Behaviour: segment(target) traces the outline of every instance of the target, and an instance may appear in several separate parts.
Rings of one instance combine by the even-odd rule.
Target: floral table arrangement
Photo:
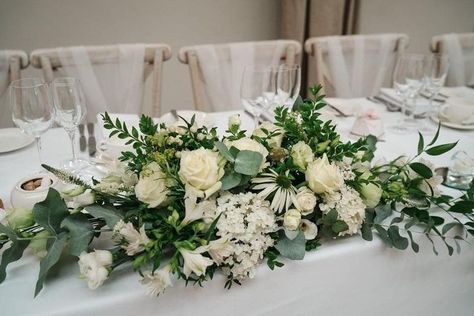
[[[421,159],[420,155],[441,155],[454,147],[456,143],[435,145],[440,131],[427,144],[420,133],[416,155],[412,158],[401,156],[394,160],[373,163],[376,139],[371,136],[343,144],[331,121],[323,122],[320,118],[320,111],[326,104],[318,89],[313,87],[314,100],[297,100],[292,111],[280,106],[275,111],[275,123],[264,122],[249,136],[241,129],[239,116],[230,117],[227,133],[220,138],[215,128],[199,127],[194,119],[181,121],[171,126],[154,124],[151,118],[142,115],[138,128],[130,128],[119,120],[112,120],[106,112],[103,116],[104,126],[110,133],[128,141],[134,150],[123,152],[120,161],[107,176],[90,184],[66,172],[47,166],[43,166],[65,183],[58,190],[50,189],[45,200],[35,205],[33,210],[17,209],[8,211],[0,226],[0,246],[4,247],[0,265],[0,282],[6,278],[7,265],[21,258],[27,246],[41,258],[35,296],[41,291],[49,270],[60,261],[61,253],[77,257],[81,276],[92,290],[103,284],[118,266],[128,263],[139,275],[139,279],[150,295],[157,296],[173,283],[174,278],[200,285],[211,278],[218,270],[227,277],[226,288],[255,276],[257,266],[264,262],[272,269],[282,266],[281,257],[297,260],[303,259],[306,251],[315,251],[325,239],[359,234],[366,240],[372,240],[375,232],[390,248],[420,250],[412,233],[421,233],[433,243],[434,236],[443,241],[451,255],[463,240],[474,234],[474,191],[473,187],[458,198],[441,195],[437,187],[443,180],[435,174],[431,162]],[[108,249],[93,249],[91,242],[97,238],[112,238],[115,246]]]

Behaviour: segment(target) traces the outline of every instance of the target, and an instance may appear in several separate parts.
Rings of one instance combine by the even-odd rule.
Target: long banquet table
[[[9,267],[7,278],[0,286],[0,315],[130,315],[134,313],[141,315],[352,315],[474,315],[474,250],[472,245],[463,243],[461,255],[448,256],[446,248],[438,243],[439,256],[433,254],[430,242],[420,236],[416,237],[421,249],[417,255],[410,249],[403,251],[387,248],[376,236],[371,243],[356,236],[335,240],[325,241],[320,249],[307,253],[303,261],[284,260],[285,266],[272,271],[263,263],[259,268],[255,278],[244,282],[242,286],[233,286],[231,290],[224,289],[225,277],[218,274],[202,288],[190,285],[186,287],[180,279],[159,298],[152,298],[145,295],[145,289],[138,283],[138,275],[128,267],[115,271],[103,286],[93,291],[88,289],[86,282],[80,280],[77,264],[71,259],[53,271],[55,277],[48,280],[39,296],[33,299],[34,286],[39,269],[38,259],[28,253],[20,260]],[[36,148],[32,145],[14,152],[0,155],[0,197],[7,200],[12,187],[21,178],[39,170]],[[379,143],[376,159],[383,157],[390,159],[402,154],[412,155],[416,152],[417,134],[403,135],[393,134],[386,128],[385,141]],[[61,129],[53,128],[43,136],[43,154],[45,162],[54,166],[70,156],[67,134]],[[474,132],[442,128],[439,142],[450,142],[460,139],[457,149],[463,149],[474,158]],[[353,138],[349,133],[355,118],[336,118],[339,130],[346,141]],[[386,112],[382,105],[371,105],[378,110],[387,127],[395,123],[399,114]],[[209,114],[222,132],[227,122],[228,112]],[[431,158],[439,166],[448,165],[452,152],[444,156]],[[249,127],[250,118],[242,113],[245,124]],[[456,194],[454,190],[443,188],[447,193]],[[369,101],[357,100],[362,103]]]

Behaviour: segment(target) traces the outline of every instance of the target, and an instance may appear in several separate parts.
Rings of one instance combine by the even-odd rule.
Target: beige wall
[[[427,53],[431,38],[436,35],[453,32],[474,32],[474,0],[360,0],[359,23],[358,33],[363,34],[393,32],[399,32],[408,34],[410,38],[410,42],[409,51],[414,52]]]
[[[173,58],[164,65],[162,103],[165,111],[174,108],[192,108],[192,95],[187,66],[180,64],[175,55],[179,48],[186,45],[239,41],[275,39],[279,36],[280,7],[279,0],[0,0],[0,49],[23,49],[27,51],[38,48],[75,45],[125,43],[142,42],[166,42],[173,48]]]

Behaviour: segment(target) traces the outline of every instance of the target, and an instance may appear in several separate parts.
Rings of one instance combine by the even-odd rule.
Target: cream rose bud
[[[317,159],[308,165],[307,169],[305,173],[305,177],[309,187],[312,191],[318,194],[327,193],[333,192],[339,190],[343,184],[343,178],[337,166],[329,162],[327,157],[325,153],[322,158]]]
[[[380,187],[375,184],[371,183],[367,183],[369,184],[362,184],[359,192],[365,205],[369,208],[374,208],[379,204],[383,191]],[[361,178],[363,179],[367,179],[370,175],[369,173],[364,173]]]
[[[287,229],[292,231],[297,230],[299,226],[301,221],[301,214],[298,210],[294,209],[290,209],[285,213],[284,217],[283,226]]]
[[[302,171],[306,170],[308,164],[312,162],[314,159],[314,155],[311,149],[307,144],[302,141],[296,143],[291,149],[290,155],[293,159],[293,163]]]
[[[150,208],[153,208],[163,204],[167,201],[168,195],[168,186],[170,181],[162,171],[158,164],[156,162],[152,162],[143,168],[139,178],[138,182],[135,187],[135,194],[138,200],[148,204]]]
[[[239,127],[241,123],[240,115],[238,114],[237,114],[229,117],[228,122],[228,129],[232,129],[232,127]]]
[[[301,213],[303,215],[307,215],[313,212],[316,205],[317,199],[315,195],[311,190],[306,187],[301,187],[296,195],[296,199],[297,205],[295,205]]]
[[[260,153],[263,157],[262,163],[260,169],[261,170],[265,169],[265,165],[266,159],[269,153],[265,146],[254,140],[246,137],[245,137],[238,140],[232,142],[230,145],[233,146],[241,151],[244,150],[252,151]]]
[[[301,221],[300,228],[301,230],[304,234],[306,240],[311,240],[317,237],[318,229],[316,225],[312,222],[306,219],[302,219]]]
[[[208,197],[219,190],[222,184],[221,184],[220,180],[224,174],[224,168],[225,160],[220,157],[218,152],[202,148],[191,151],[183,151],[181,155],[180,168],[178,173],[181,180],[184,184],[192,187],[203,193],[205,197]]]
[[[95,289],[101,285],[107,279],[109,272],[107,266],[111,264],[113,260],[111,252],[104,250],[96,250],[90,253],[83,252],[80,254],[78,263],[80,269],[81,277],[87,280],[90,289]]]
[[[272,123],[267,121],[266,121],[261,124],[254,130],[253,135],[254,135],[263,139],[267,138],[268,135],[263,131],[263,129],[267,130],[268,133],[278,132],[278,135],[276,135],[268,139],[267,140],[267,141],[271,148],[280,147],[283,139],[284,134],[283,130]]]

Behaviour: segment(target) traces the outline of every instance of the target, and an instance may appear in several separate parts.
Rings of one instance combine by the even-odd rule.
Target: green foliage
[[[21,236],[18,236],[17,233],[8,227],[0,224],[0,233],[4,234],[8,237],[12,244],[9,248],[3,251],[2,258],[0,264],[0,284],[4,281],[6,277],[6,269],[9,264],[18,260],[22,257],[24,251],[29,244],[29,240],[20,240]]]
[[[258,173],[263,160],[263,156],[259,153],[253,151],[243,150],[238,152],[237,156],[235,157],[235,161],[234,170],[239,173],[245,175],[253,176]]]
[[[305,244],[306,242],[303,231],[300,231],[294,239],[290,239],[285,236],[284,232],[275,247],[279,252],[283,256],[292,260],[303,260],[305,253]]]
[[[61,231],[61,223],[69,214],[68,208],[66,204],[61,197],[58,191],[50,187],[47,196],[45,200],[36,204],[33,209],[33,215],[35,222],[46,229],[52,235],[58,235]]]
[[[62,222],[60,226],[66,228],[69,232],[70,239],[69,240],[69,253],[75,256],[79,256],[81,252],[86,251],[94,235],[93,228],[92,224],[88,220],[87,216],[83,214],[76,214],[65,218]]]
[[[115,208],[112,206],[89,205],[84,209],[88,212],[93,216],[97,218],[101,218],[105,220],[106,223],[109,228],[113,229],[113,228],[117,222],[124,218],[123,212],[119,209]]]

